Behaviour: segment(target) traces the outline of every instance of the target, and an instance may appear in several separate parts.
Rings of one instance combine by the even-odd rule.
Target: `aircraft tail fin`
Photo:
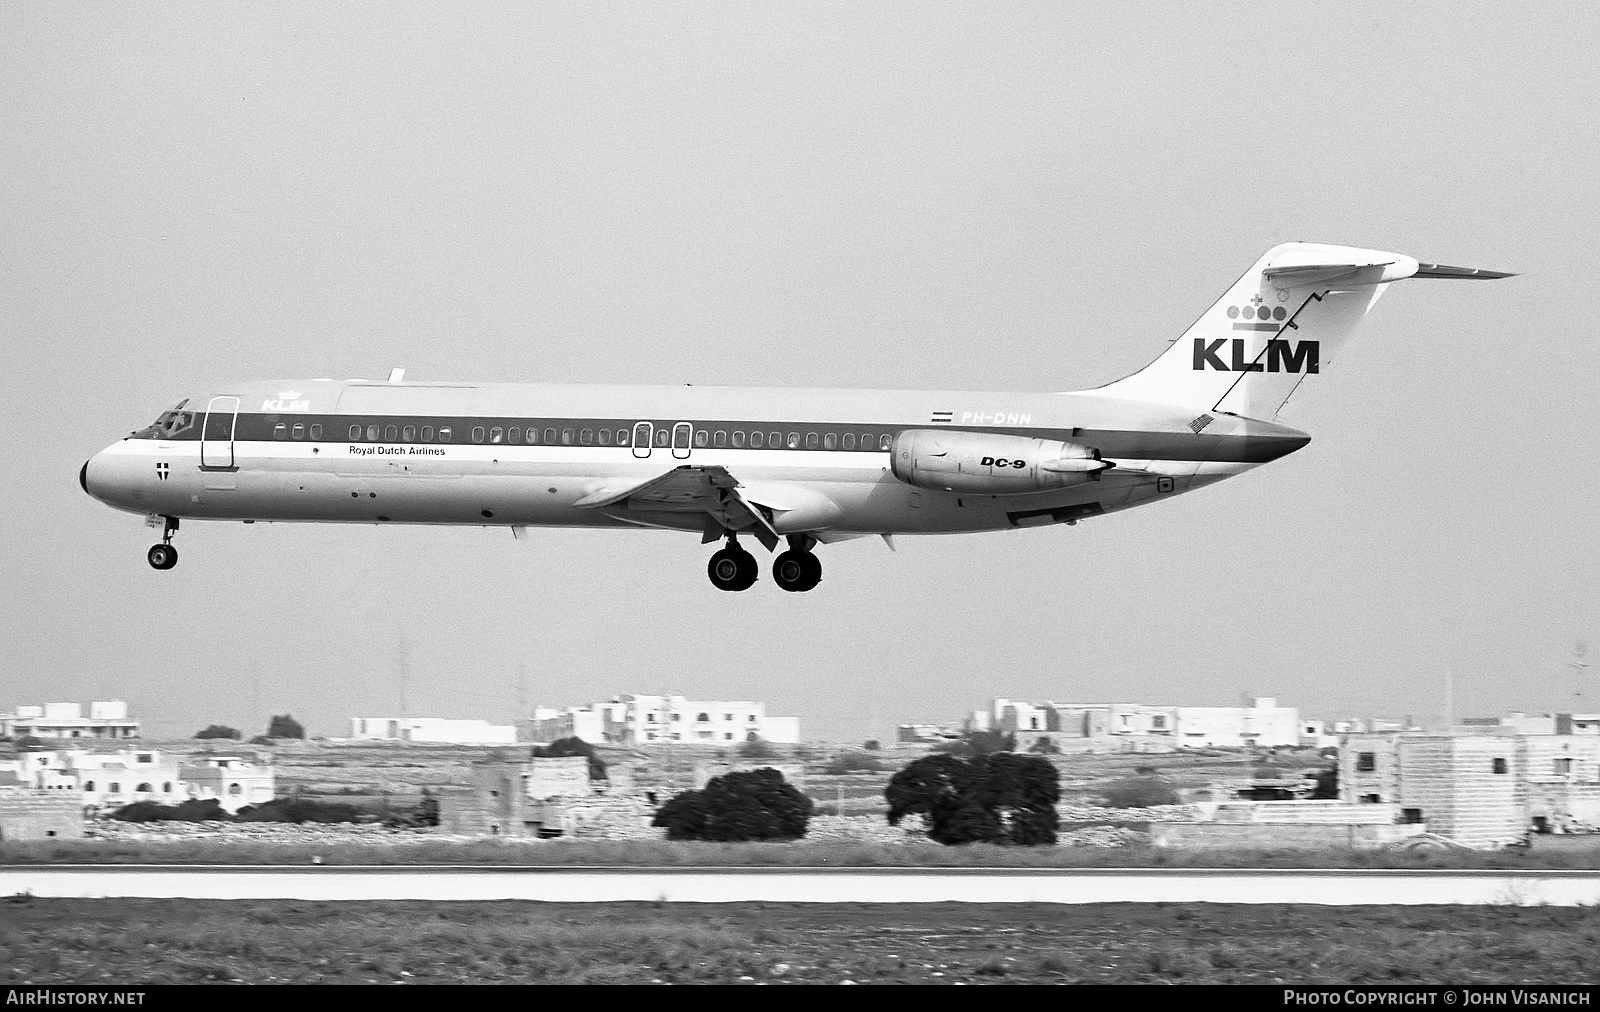
[[[1355,329],[1392,282],[1408,278],[1492,279],[1513,276],[1505,273],[1422,263],[1404,255],[1360,248],[1289,242],[1271,249],[1163,354],[1140,372],[1096,390],[1098,394],[1194,408],[1202,414],[1226,413],[1272,421],[1307,377],[1320,376],[1345,346]]]

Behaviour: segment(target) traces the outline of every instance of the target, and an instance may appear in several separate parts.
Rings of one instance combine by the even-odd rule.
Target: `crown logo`
[[[1248,304],[1241,306],[1231,306],[1227,308],[1227,315],[1230,320],[1234,320],[1233,330],[1277,331],[1281,322],[1286,319],[1288,314],[1285,308],[1281,306],[1273,307],[1265,305],[1259,294],[1251,298]]]

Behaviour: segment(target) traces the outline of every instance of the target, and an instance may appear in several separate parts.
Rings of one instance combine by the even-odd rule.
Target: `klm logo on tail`
[[[1193,370],[1198,371],[1209,369],[1220,371],[1318,374],[1319,370],[1319,342],[1314,340],[1294,342],[1277,338],[1269,339],[1265,349],[1265,362],[1258,356],[1246,358],[1246,340],[1239,338],[1232,339],[1229,361],[1220,356],[1223,346],[1231,344],[1226,338],[1208,341],[1202,338],[1195,338],[1193,348]]]

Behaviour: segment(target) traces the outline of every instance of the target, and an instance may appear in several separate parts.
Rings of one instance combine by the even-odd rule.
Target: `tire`
[[[755,582],[757,567],[754,559],[749,553],[737,548],[725,548],[715,553],[708,564],[708,576],[714,586],[723,591],[735,592],[747,589]]]
[[[802,592],[814,585],[807,582],[810,572],[806,559],[810,553],[789,550],[778,555],[773,564],[773,579],[781,589],[790,592]]]
[[[170,570],[176,565],[178,557],[177,549],[168,544],[158,544],[151,547],[147,553],[147,559],[152,568],[161,571]]]

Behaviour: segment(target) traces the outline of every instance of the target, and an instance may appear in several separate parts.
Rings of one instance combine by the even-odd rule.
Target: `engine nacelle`
[[[1020,494],[1057,489],[1096,480],[1100,472],[1115,465],[1100,460],[1098,450],[1070,442],[1002,434],[913,428],[899,433],[892,444],[891,471],[897,478],[914,486],[972,494],[1001,495]]]

